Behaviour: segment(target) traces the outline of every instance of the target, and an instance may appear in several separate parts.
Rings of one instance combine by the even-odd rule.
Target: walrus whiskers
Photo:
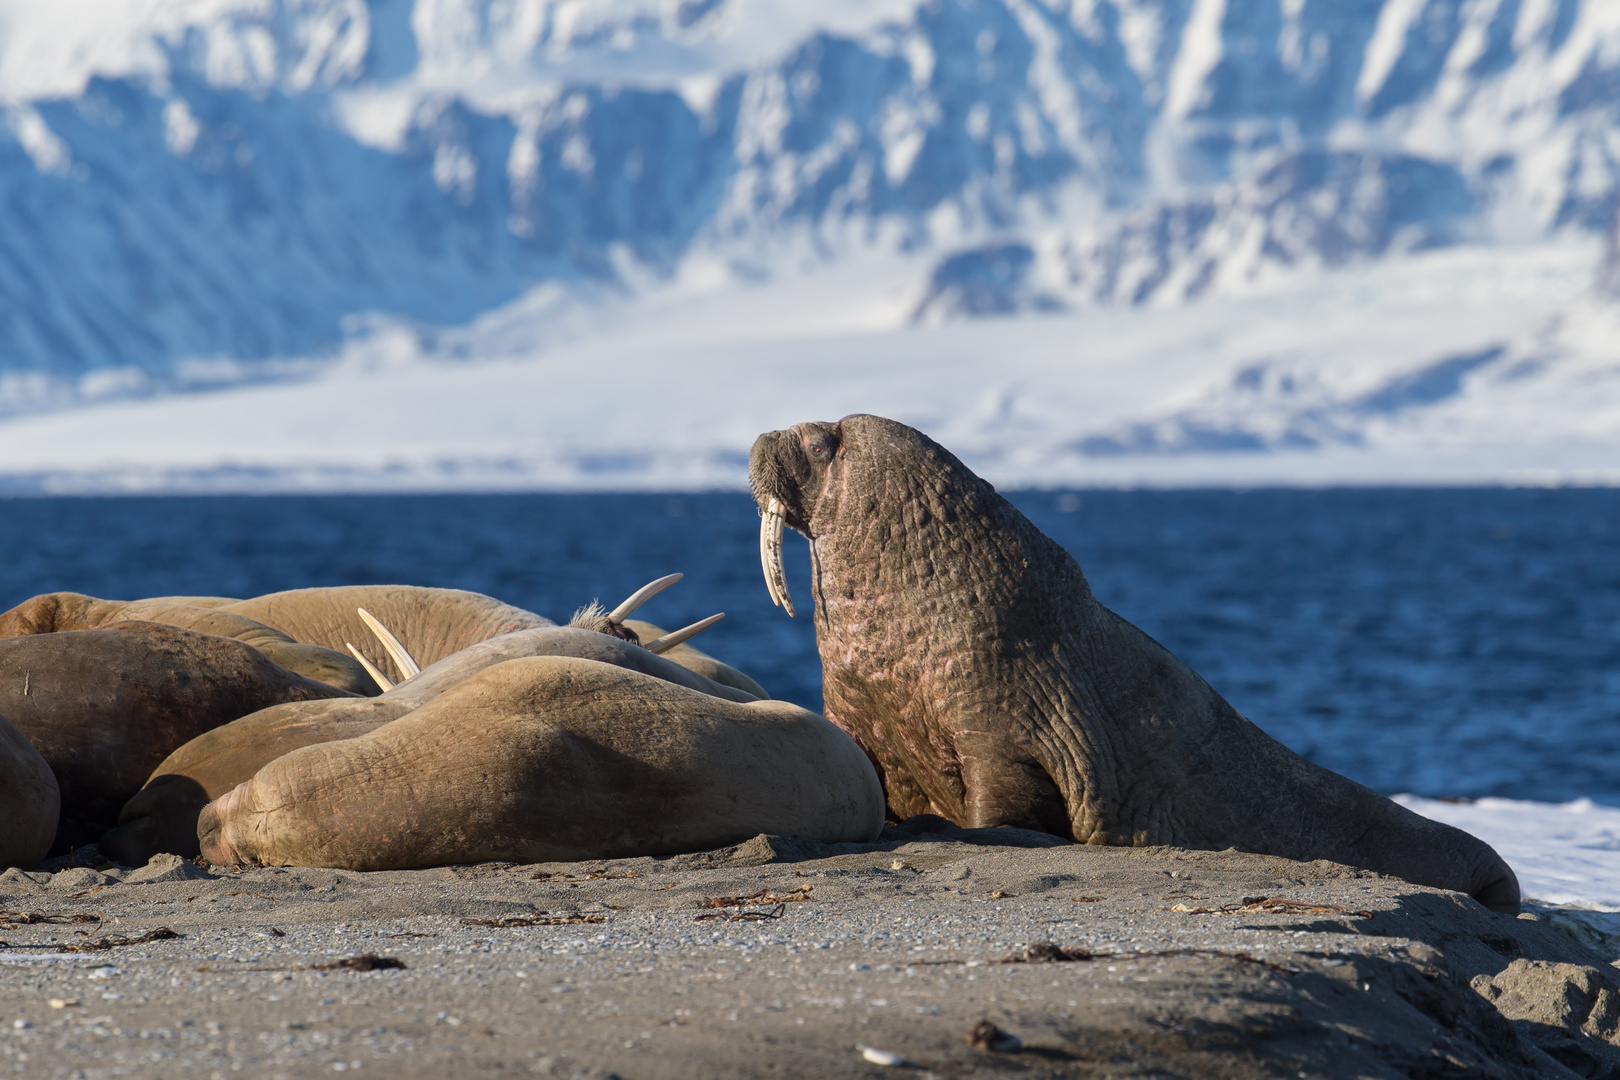
[[[384,692],[392,689],[394,684],[351,643],[345,642],[348,650]]]
[[[409,678],[419,673],[421,668],[393,633],[364,608],[357,608],[357,613],[370,629],[393,659],[405,678]]]
[[[681,629],[643,644],[643,648],[656,654],[661,654],[681,644],[724,618],[725,613],[718,613]]]
[[[774,604],[783,608],[790,617],[795,617],[796,613],[786,582],[783,560],[782,541],[785,521],[783,507],[779,500],[773,496],[761,518],[760,541],[761,560],[768,591]]]

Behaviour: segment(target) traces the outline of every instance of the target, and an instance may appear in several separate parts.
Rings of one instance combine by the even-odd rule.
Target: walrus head
[[[760,543],[766,582],[773,599],[793,613],[782,569],[781,531],[789,526],[808,536],[826,717],[850,733],[878,765],[892,815],[934,813],[966,826],[1022,825],[1093,843],[1245,850],[1305,860],[1324,858],[1469,893],[1495,909],[1517,911],[1518,886],[1510,868],[1486,845],[1464,833],[1424,818],[1291,752],[1245,719],[1186,664],[1095,599],[1076,560],[946,449],[913,428],[881,417],[854,414],[836,423],[810,422],[760,436],[750,454],[750,482],[762,515]]]
[[[1059,565],[1066,583],[1090,594],[1071,556],[1045,537],[949,451],[916,429],[878,416],[857,414],[836,422],[810,422],[759,436],[750,453],[750,482],[762,515],[760,543],[765,580],[773,599],[791,615],[795,613],[783,569],[781,536],[787,526],[809,538],[816,590],[823,608],[874,590],[888,595],[898,586],[912,593],[949,591],[975,577],[982,585],[1024,578],[1032,555]],[[981,574],[964,560],[948,556],[971,548],[978,553]],[[932,568],[950,563],[955,572],[947,578],[933,579]],[[833,552],[833,562],[823,565],[822,551]]]

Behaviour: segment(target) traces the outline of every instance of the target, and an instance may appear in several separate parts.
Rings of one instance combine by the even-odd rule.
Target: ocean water
[[[1242,712],[1296,751],[1376,789],[1429,796],[1620,804],[1620,491],[1606,490],[1341,490],[1012,492],[1013,501],[1078,558],[1099,598],[1189,662]],[[74,590],[114,599],[185,593],[241,596],[310,585],[399,582],[479,590],[561,621],[594,597],[612,605],[647,580],[678,570],[687,578],[644,608],[642,615],[670,629],[720,610],[728,617],[696,643],[753,675],[776,696],[820,709],[819,669],[808,612],[793,620],[769,604],[757,562],[757,514],[743,494],[680,495],[503,495],[17,499],[0,502],[0,610],[41,591]],[[789,585],[804,608],[810,602],[806,545],[795,537],[788,543]]]

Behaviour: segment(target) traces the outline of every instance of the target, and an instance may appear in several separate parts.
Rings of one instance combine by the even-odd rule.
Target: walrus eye
[[[837,448],[837,440],[833,437],[825,435],[806,441],[806,450],[814,458],[824,460],[830,458]]]

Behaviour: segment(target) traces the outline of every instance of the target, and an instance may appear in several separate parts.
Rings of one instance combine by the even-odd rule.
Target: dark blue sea
[[[1620,805],[1620,490],[1341,490],[1013,493],[1012,501],[1078,557],[1100,599],[1187,660],[1241,711],[1296,751],[1381,791],[1468,797],[1498,795],[1557,802],[1585,795]],[[474,589],[561,621],[594,597],[612,605],[649,579],[678,570],[686,580],[644,608],[645,617],[671,628],[720,610],[729,617],[695,643],[752,674],[776,696],[820,709],[820,676],[812,626],[772,608],[760,577],[755,509],[743,494],[24,499],[0,501],[0,611],[36,593],[68,589],[114,599],[171,594],[250,595],[303,586],[395,582]],[[801,539],[789,543],[789,579],[796,598],[808,605],[808,559]]]

